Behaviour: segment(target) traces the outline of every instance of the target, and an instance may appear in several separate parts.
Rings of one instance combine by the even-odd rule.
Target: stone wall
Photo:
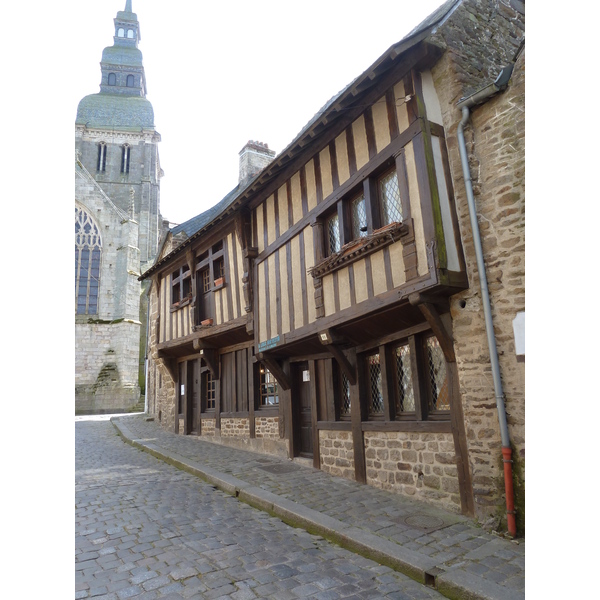
[[[280,439],[279,430],[279,417],[255,417],[255,438],[274,439]]]
[[[451,298],[452,324],[473,486],[476,516],[485,526],[498,527],[505,514],[504,482],[499,424],[486,335],[479,277],[456,133],[462,113],[455,107],[460,98],[494,80],[498,73],[514,56],[523,34],[524,20],[522,3],[517,1],[482,2],[471,0],[465,6],[479,6],[481,13],[456,11],[449,27],[442,28],[448,49],[431,72],[441,104],[460,229],[470,288]],[[516,356],[512,323],[518,312],[525,310],[525,133],[524,125],[525,51],[518,57],[508,89],[472,109],[465,134],[484,256],[510,436],[513,447],[515,496],[518,532],[524,533],[524,508],[525,410],[524,388],[525,366]],[[481,42],[471,46],[470,52],[478,53],[481,69],[475,74],[463,65],[468,62],[464,52],[467,38]],[[487,43],[491,30],[495,33],[493,43]]]
[[[208,419],[201,419],[201,437],[214,437],[216,434],[216,421],[213,417]]]
[[[221,427],[221,437],[237,437],[248,438],[250,437],[249,422],[249,418],[222,418],[220,423]]]
[[[439,506],[447,510],[460,512],[461,506],[453,438],[451,433],[368,432],[364,432],[367,484],[383,489],[395,491]]]
[[[349,431],[335,431],[319,430],[319,441],[320,463],[321,470],[329,473],[332,475],[347,478],[345,479],[355,480],[354,450],[353,446],[352,433]]]

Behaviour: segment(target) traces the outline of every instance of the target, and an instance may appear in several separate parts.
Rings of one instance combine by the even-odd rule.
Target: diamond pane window
[[[329,218],[326,223],[327,234],[328,254],[330,255],[334,253],[339,251],[341,247],[340,238],[339,218],[337,213]]]
[[[378,190],[381,207],[383,225],[387,225],[393,222],[402,222],[402,212],[399,188],[398,180],[395,168],[379,179],[378,184]]]
[[[361,195],[353,199],[351,203],[352,221],[352,238],[355,239],[366,236],[368,232],[367,229],[367,219],[364,196],[362,193]]]
[[[443,353],[438,341],[435,337],[429,337],[426,342],[428,365],[428,380],[430,392],[429,407],[430,410],[450,410],[449,392],[447,380],[446,365]]]
[[[411,412],[415,412],[415,402],[410,360],[410,346],[406,344],[395,349],[397,381],[397,402],[396,409],[398,413]]]
[[[346,375],[342,371],[341,380],[341,393],[340,416],[343,417],[349,417],[351,413],[351,405],[350,394],[349,381]]]
[[[76,206],[75,211],[75,282],[76,304],[76,314],[97,314],[100,272],[101,249],[102,243],[98,228],[86,211]]]
[[[379,354],[369,356],[367,359],[368,377],[367,383],[368,387],[368,409],[369,415],[375,416],[382,415],[384,411],[380,359]]]

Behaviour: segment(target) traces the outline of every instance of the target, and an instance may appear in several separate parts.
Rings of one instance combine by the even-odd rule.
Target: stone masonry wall
[[[255,437],[258,438],[279,440],[279,417],[255,417]]]
[[[332,475],[347,478],[345,479],[355,480],[354,450],[353,446],[352,433],[348,431],[333,431],[319,430],[319,440],[320,464],[321,470],[329,473]]]
[[[201,437],[214,437],[216,434],[216,421],[213,417],[212,419],[202,419],[201,424]]]
[[[476,516],[484,526],[499,527],[504,519],[505,506],[500,433],[481,298],[479,277],[456,133],[461,114],[455,104],[469,92],[490,83],[513,56],[523,34],[524,19],[522,3],[514,0],[489,2],[470,0],[466,6],[481,6],[484,18],[473,11],[466,16],[458,11],[453,15],[455,35],[446,34],[447,51],[431,71],[442,109],[450,165],[470,289],[451,298],[451,313],[461,397],[465,419],[470,468],[472,477]],[[510,436],[513,447],[515,496],[518,532],[524,533],[524,507],[525,409],[524,388],[525,366],[516,357],[512,322],[518,312],[525,310],[525,190],[524,124],[525,55],[524,50],[517,61],[508,89],[473,109],[465,133],[484,255]],[[460,64],[466,60],[463,49],[465,37],[480,40],[481,45],[473,44],[471,52],[480,54],[481,73],[469,73]],[[495,43],[486,44],[492,30]]]
[[[437,505],[447,510],[460,512],[461,506],[453,438],[451,433],[368,432],[364,432],[364,436],[367,479],[368,484],[382,489],[391,490]]]
[[[249,422],[249,418],[221,418],[221,437],[237,437],[248,438],[250,437]]]

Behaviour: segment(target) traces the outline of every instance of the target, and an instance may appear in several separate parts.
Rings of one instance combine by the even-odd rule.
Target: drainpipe
[[[462,112],[462,119],[457,130],[458,141],[469,211],[478,268],[486,329],[500,429],[504,470],[507,522],[508,531],[512,538],[516,536],[512,466],[512,452],[508,430],[505,408],[505,398],[500,373],[496,342],[493,325],[488,286],[473,190],[464,135],[464,127],[469,119],[471,107],[483,103],[493,95],[506,89],[513,69],[517,54],[513,62],[503,69],[494,82],[459,102],[458,107]]]

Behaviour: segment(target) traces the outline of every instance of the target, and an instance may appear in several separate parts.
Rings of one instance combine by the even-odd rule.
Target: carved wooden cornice
[[[334,271],[360,259],[367,255],[377,251],[382,248],[397,241],[410,233],[410,227],[404,223],[394,222],[373,232],[372,234],[350,242],[342,247],[339,251],[329,256],[307,271],[315,278],[320,278]]]

